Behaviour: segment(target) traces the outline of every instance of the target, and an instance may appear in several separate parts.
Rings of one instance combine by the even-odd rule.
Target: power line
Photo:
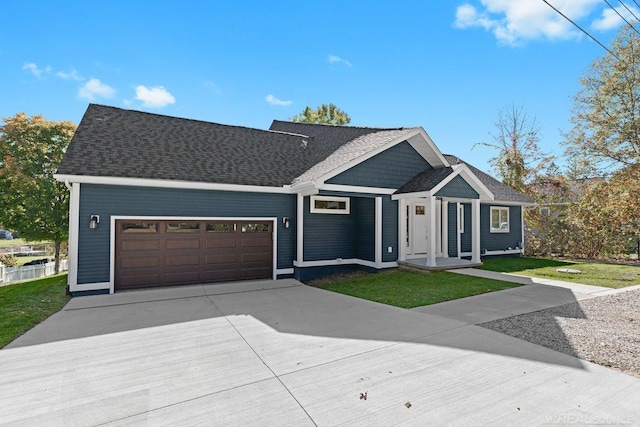
[[[621,5],[634,17],[636,21],[640,21],[640,20],[636,14],[635,16],[635,14],[622,0],[618,0]]]
[[[640,5],[636,0],[632,0],[639,9],[640,7]]]
[[[636,33],[640,35],[640,32],[628,21],[627,20],[616,8],[614,8],[608,0],[604,0],[607,5],[624,21],[628,24],[630,28],[634,30]]]
[[[548,0],[541,0],[545,3],[568,21],[585,34],[604,49],[610,54],[619,60],[621,59],[616,55],[608,48],[602,43],[576,23],[547,1]]]

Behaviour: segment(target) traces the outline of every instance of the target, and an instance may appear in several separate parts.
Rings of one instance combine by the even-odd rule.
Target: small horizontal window
[[[207,223],[206,227],[206,231],[208,232],[221,233],[232,233],[236,231],[236,224],[234,223]]]
[[[186,222],[182,222],[178,223],[166,223],[166,232],[171,233],[195,233],[199,232],[200,227],[200,223]]]
[[[268,232],[270,231],[270,227],[268,223],[243,223],[241,229],[243,233],[258,232]]]
[[[491,207],[490,221],[491,221],[490,227],[490,231],[494,233],[509,233],[509,209],[505,207]]]
[[[156,233],[158,230],[158,224],[153,222],[125,222],[121,224],[121,233]]]
[[[349,214],[350,210],[350,199],[347,197],[316,196],[311,196],[311,204],[310,209],[311,213],[345,214]]]

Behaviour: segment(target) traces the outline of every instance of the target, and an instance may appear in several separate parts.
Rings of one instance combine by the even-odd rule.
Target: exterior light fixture
[[[100,221],[100,219],[99,215],[91,215],[89,224],[89,228],[91,229],[95,229],[97,228]]]
[[[284,226],[284,227],[288,229],[290,226],[290,222],[289,217],[284,217],[282,218],[282,222]]]

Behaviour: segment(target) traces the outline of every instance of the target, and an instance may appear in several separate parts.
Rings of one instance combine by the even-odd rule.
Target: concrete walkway
[[[606,424],[640,425],[640,379],[461,321],[425,313],[418,313],[305,286],[294,280],[286,280],[154,289],[74,299],[63,309],[0,352],[0,425],[110,425],[233,425],[324,426],[347,425],[523,425]]]
[[[512,316],[528,313],[592,298],[640,288],[640,285],[620,289],[616,289],[548,279],[535,278],[472,268],[448,270],[453,273],[528,285],[479,295],[427,306],[414,308],[413,311],[435,315],[464,322],[468,324],[478,324]]]

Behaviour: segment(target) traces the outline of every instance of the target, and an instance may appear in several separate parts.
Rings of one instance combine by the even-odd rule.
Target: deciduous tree
[[[348,114],[340,109],[335,104],[331,103],[329,104],[323,104],[319,106],[314,110],[308,106],[299,114],[291,118],[292,122],[312,123],[338,125],[347,125],[351,120]]]
[[[55,246],[56,272],[59,272],[60,249],[62,242],[66,241],[68,236],[68,209],[69,193],[64,184],[56,181],[53,177],[76,128],[73,123],[66,121],[59,122],[49,121],[40,115],[30,117],[23,113],[19,113],[12,117],[4,118],[4,124],[0,128],[0,222],[7,228],[18,231],[22,237],[28,240],[52,240]]]
[[[544,155],[540,149],[538,144],[541,132],[536,120],[528,115],[522,106],[513,105],[499,112],[495,125],[495,132],[490,133],[495,142],[491,143],[482,143],[476,144],[495,149],[499,153],[489,161],[496,173],[503,183],[521,192],[526,192],[526,184],[532,182],[536,175],[552,162],[552,157]]]
[[[621,28],[608,53],[593,62],[580,80],[581,88],[575,96],[572,119],[573,129],[567,134],[565,144],[567,157],[572,160],[574,169],[584,175],[596,176],[614,169],[640,163],[640,36],[628,26]]]

